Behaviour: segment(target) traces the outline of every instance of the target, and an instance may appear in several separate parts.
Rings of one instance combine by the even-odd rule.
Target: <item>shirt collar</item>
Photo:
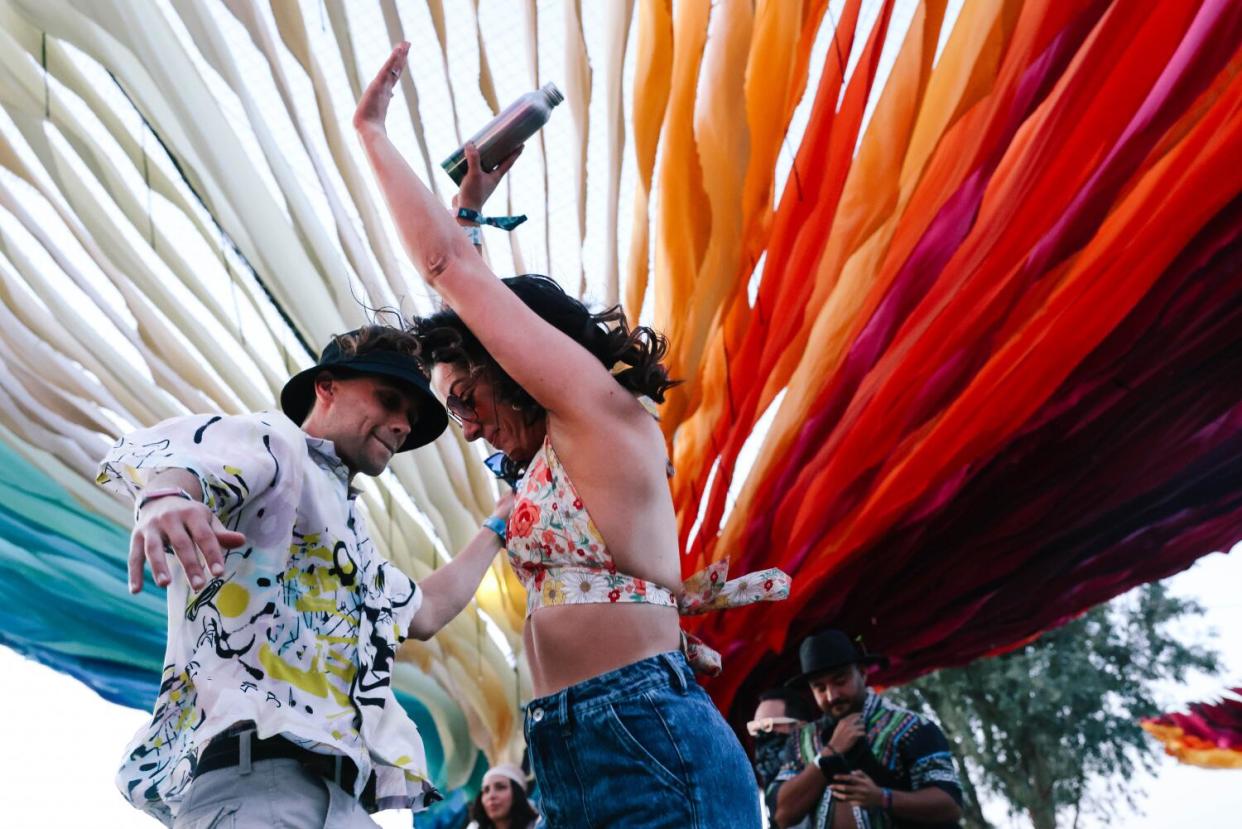
[[[869,688],[867,690],[862,712],[864,724],[869,722],[878,712],[883,706],[885,702],[882,696]]]
[[[332,473],[345,484],[351,497],[358,492],[350,483],[349,469],[337,454],[334,443],[330,439],[314,437],[307,434],[305,437],[311,459],[320,467]]]

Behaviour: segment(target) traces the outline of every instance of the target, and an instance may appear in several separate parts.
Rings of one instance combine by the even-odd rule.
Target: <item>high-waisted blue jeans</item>
[[[541,796],[541,810],[548,828],[625,827],[695,829],[751,829],[761,826],[757,789],[749,761],[737,739],[695,677],[681,652],[671,652],[652,657],[585,681],[550,696],[533,700],[525,709],[525,734]]]

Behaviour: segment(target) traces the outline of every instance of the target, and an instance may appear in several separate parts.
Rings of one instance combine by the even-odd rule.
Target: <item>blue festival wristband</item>
[[[525,215],[509,216],[486,217],[477,211],[470,208],[462,207],[457,210],[456,217],[481,225],[489,225],[507,231],[511,231],[528,219]]]
[[[505,521],[496,516],[490,516],[482,522],[482,527],[492,531],[499,537],[502,544],[506,543],[507,539],[507,525]]]

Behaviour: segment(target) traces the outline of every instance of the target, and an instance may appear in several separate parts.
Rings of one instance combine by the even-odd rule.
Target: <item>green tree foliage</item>
[[[1161,712],[1156,683],[1182,680],[1189,671],[1216,672],[1218,655],[1211,648],[1183,641],[1170,629],[1174,621],[1203,612],[1197,603],[1172,596],[1162,584],[1149,584],[1077,618],[1015,652],[928,675],[888,694],[914,710],[925,710],[941,723],[957,752],[967,798],[966,825],[972,829],[989,827],[978,806],[977,787],[1005,800],[1012,814],[1026,814],[1036,829],[1055,829],[1059,817],[1064,825],[1077,825],[1081,815],[1090,814],[1108,820],[1133,809],[1140,771],[1154,769],[1158,749],[1138,726],[1140,718]]]

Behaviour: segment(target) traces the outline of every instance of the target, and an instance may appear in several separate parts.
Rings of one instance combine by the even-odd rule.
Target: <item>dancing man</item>
[[[129,562],[131,591],[142,587],[144,560],[158,585],[167,588],[168,636],[163,672],[152,720],[133,738],[116,782],[132,804],[174,827],[375,826],[368,813],[391,808],[422,809],[440,797],[429,780],[419,732],[392,694],[391,678],[397,647],[406,636],[428,639],[466,606],[496,553],[511,498],[501,499],[494,515],[454,559],[417,585],[375,551],[352,483],[358,474],[378,476],[394,456],[434,441],[448,421],[418,366],[416,339],[403,329],[372,325],[331,339],[317,365],[292,377],[281,392],[281,413],[182,416],[122,437],[102,463],[98,482],[133,497],[137,508]]]

